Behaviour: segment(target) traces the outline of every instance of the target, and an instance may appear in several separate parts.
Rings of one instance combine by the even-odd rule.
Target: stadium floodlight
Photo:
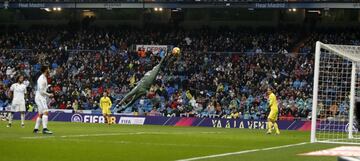
[[[319,10],[309,10],[306,12],[310,13],[314,13],[321,14],[321,11]]]
[[[53,11],[57,11],[57,8],[55,7],[54,6]]]
[[[58,6],[57,10],[60,11],[63,9],[59,7]]]
[[[291,8],[287,10],[290,12],[296,12],[298,10],[295,8]]]
[[[154,11],[158,11],[158,8],[154,8]]]
[[[360,97],[360,46],[342,45],[324,44],[318,41],[316,44],[314,77],[313,98],[312,114],[311,133],[311,142],[338,143],[360,144],[360,133],[358,133],[358,124],[355,120],[355,111],[359,112],[360,108],[355,110],[355,103]]]
[[[159,11],[163,11],[163,8],[159,8]]]
[[[47,8],[41,8],[44,10],[48,12],[51,12],[51,9]]]

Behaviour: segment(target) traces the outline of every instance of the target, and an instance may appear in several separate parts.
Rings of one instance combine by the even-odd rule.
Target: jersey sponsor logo
[[[82,115],[78,114],[74,114],[71,118],[71,122],[83,122],[83,118]]]

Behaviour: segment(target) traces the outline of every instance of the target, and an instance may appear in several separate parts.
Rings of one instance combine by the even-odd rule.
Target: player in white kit
[[[21,114],[21,127],[24,127],[25,111],[26,111],[25,104],[25,95],[27,91],[26,90],[27,86],[23,83],[24,79],[24,76],[21,75],[17,77],[16,82],[17,83],[12,84],[10,88],[10,91],[9,95],[13,97],[11,107],[11,112],[9,113],[8,120],[9,121],[7,127],[11,127],[12,123],[13,115],[15,112],[20,112]]]
[[[52,134],[52,132],[51,131],[47,129],[48,119],[48,109],[47,100],[49,97],[53,97],[53,94],[47,92],[48,85],[47,78],[49,76],[49,72],[50,70],[48,66],[42,66],[41,69],[42,74],[41,75],[38,79],[37,82],[37,89],[35,95],[35,102],[38,108],[38,118],[37,116],[35,127],[33,132],[36,133],[38,133],[40,124],[41,124],[42,121],[43,129],[43,134]]]

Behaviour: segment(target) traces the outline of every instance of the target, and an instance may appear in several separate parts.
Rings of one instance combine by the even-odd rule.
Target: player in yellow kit
[[[105,119],[105,123],[111,124],[110,120],[110,116],[111,112],[110,109],[112,105],[112,103],[110,99],[107,95],[107,92],[104,92],[103,95],[103,97],[101,97],[100,102],[100,108],[102,109],[102,113]]]
[[[275,94],[274,94],[272,89],[270,86],[267,90],[267,93],[269,97],[269,102],[270,112],[268,116],[268,122],[267,127],[268,129],[267,134],[271,134],[272,132],[272,128],[274,127],[276,134],[280,134],[280,129],[279,131],[278,124],[276,123],[278,116],[278,105]]]

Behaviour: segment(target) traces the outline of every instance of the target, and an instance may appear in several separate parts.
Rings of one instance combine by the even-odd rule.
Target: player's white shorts
[[[44,114],[42,113],[48,112],[48,107],[47,102],[45,98],[40,98],[36,96],[35,97],[35,102],[37,106],[39,114]]]
[[[12,102],[11,106],[11,110],[9,111],[14,112],[25,112],[26,111],[25,102]]]

